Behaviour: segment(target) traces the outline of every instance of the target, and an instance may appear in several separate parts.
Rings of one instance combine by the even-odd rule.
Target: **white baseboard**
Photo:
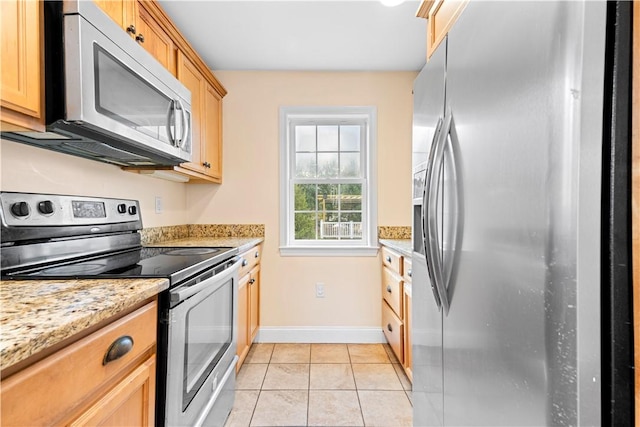
[[[256,337],[255,342],[271,343],[385,343],[386,339],[382,331],[381,327],[361,327],[357,328],[349,327],[269,327],[261,326]]]

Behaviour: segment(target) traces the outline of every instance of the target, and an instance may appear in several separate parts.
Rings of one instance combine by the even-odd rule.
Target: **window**
[[[376,185],[375,176],[375,147],[376,111],[374,107],[282,107],[280,112],[281,168],[281,255],[375,255],[377,251]]]

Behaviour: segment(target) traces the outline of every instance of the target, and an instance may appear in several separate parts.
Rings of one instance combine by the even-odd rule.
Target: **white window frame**
[[[376,256],[378,251],[377,228],[377,111],[375,106],[286,106],[280,108],[280,254],[284,256]],[[357,180],[363,182],[362,221],[363,225],[362,240],[294,240],[294,216],[293,212],[294,182],[292,175],[295,149],[292,134],[292,124],[302,121],[317,122],[325,122],[329,120],[339,121],[339,119],[356,120],[364,120],[365,140],[362,149],[361,165],[363,169],[363,178]]]

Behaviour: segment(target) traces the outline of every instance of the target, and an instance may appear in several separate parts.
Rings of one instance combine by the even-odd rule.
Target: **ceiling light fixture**
[[[380,0],[380,2],[384,5],[388,7],[393,7],[399,5],[405,1],[406,0]]]

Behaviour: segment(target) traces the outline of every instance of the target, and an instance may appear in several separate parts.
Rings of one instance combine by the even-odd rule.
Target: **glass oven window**
[[[163,93],[143,79],[107,52],[97,45],[94,45],[94,52],[96,107],[97,111],[138,131],[165,142],[169,143],[167,125],[173,101]],[[172,119],[171,132],[182,131],[179,129],[175,129]]]
[[[184,326],[186,339],[185,346],[183,389],[183,410],[185,409],[232,342],[233,326],[233,280],[230,279],[209,296],[189,309]]]

